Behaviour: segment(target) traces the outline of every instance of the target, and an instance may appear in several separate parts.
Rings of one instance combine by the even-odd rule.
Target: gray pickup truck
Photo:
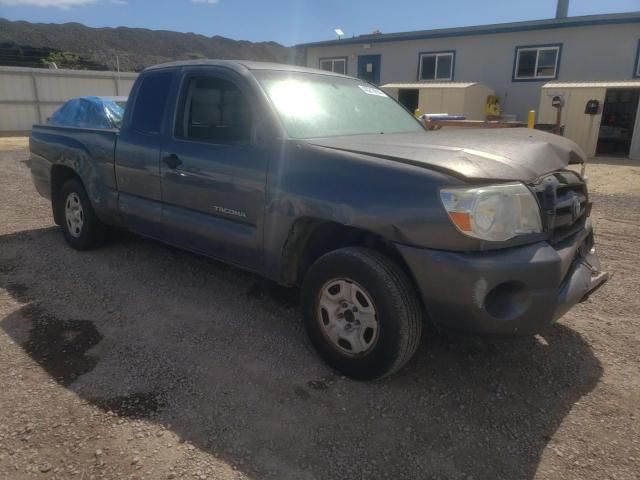
[[[71,247],[84,251],[103,244],[108,227],[119,227],[248,269],[283,285],[300,285],[303,322],[313,345],[329,364],[354,379],[373,379],[395,372],[410,359],[418,347],[424,322],[456,331],[506,335],[536,334],[590,295],[609,278],[600,268],[595,252],[588,191],[582,176],[566,167],[584,162],[584,154],[570,140],[528,129],[483,129],[428,132],[400,105],[376,87],[356,79],[322,71],[282,65],[235,61],[176,62],[146,69],[135,82],[120,130],[35,125],[30,140],[32,178],[39,193],[52,201],[53,216]]]

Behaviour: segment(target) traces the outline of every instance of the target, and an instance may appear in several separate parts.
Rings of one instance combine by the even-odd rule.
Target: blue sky
[[[556,0],[395,0],[139,0],[0,0],[0,17],[16,20],[51,23],[78,22],[95,27],[114,26],[127,26],[200,33],[208,36],[221,35],[229,38],[256,41],[273,40],[286,45],[334,38],[333,29],[339,26],[348,36],[371,32],[378,29],[384,32],[391,32],[474,25],[534,19],[550,18],[555,15]],[[570,16],[640,10],[640,0],[570,0]]]

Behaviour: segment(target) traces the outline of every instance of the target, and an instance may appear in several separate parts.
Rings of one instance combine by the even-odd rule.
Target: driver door
[[[160,171],[163,209],[162,218],[165,239],[170,243],[254,270],[260,270],[262,259],[262,228],[265,200],[267,157],[256,142],[254,132],[254,113],[251,107],[251,93],[242,80],[223,68],[189,68],[183,72],[173,130],[167,137],[161,154]]]

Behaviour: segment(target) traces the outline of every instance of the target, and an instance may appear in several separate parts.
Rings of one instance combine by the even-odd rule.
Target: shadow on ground
[[[275,287],[244,272],[164,246],[127,235],[101,250],[81,254],[66,247],[57,229],[41,229],[0,237],[0,285],[24,306],[0,321],[2,327],[56,382],[106,410],[167,425],[183,439],[255,478],[483,478],[533,479],[543,451],[574,403],[594,388],[603,370],[580,334],[558,323],[539,337],[502,340],[433,336],[426,338],[414,361],[396,376],[376,383],[357,383],[338,377],[320,362],[308,345],[298,321],[296,292]]]

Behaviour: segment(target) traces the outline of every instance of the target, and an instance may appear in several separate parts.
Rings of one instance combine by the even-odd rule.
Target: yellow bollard
[[[533,129],[535,126],[536,113],[535,110],[530,110],[528,113],[528,128]]]
[[[414,112],[414,116],[417,118],[419,118],[421,114],[421,112],[419,108],[416,108]]]

